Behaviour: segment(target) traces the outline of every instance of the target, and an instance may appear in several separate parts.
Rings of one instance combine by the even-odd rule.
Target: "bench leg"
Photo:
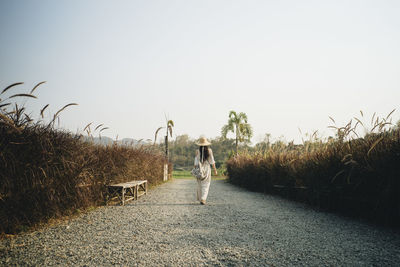
[[[125,201],[125,188],[122,188],[122,204],[124,207]]]
[[[135,192],[135,200],[139,199],[138,198],[138,187],[137,184],[134,188]]]
[[[147,191],[148,187],[147,182],[145,182],[145,195],[147,195]]]
[[[133,198],[134,199],[135,199],[135,195],[134,188],[130,187],[130,189],[129,187],[127,192],[131,193],[130,194]]]
[[[108,205],[110,200],[114,198],[115,197],[120,200],[120,198],[119,189],[117,188],[107,188],[107,193],[105,194],[107,194],[105,198],[106,202],[107,207]]]
[[[109,200],[109,198],[108,191],[104,198],[105,200],[105,205],[108,206]]]

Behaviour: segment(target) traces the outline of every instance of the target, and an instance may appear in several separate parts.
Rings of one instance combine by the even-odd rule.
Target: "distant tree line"
[[[174,164],[174,168],[190,169],[193,165],[194,162],[195,152],[198,147],[196,144],[196,139],[192,139],[186,134],[175,137],[174,141],[169,141],[169,151],[170,161]],[[216,163],[216,167],[219,168],[223,167],[224,162],[230,157],[234,155],[235,147],[235,139],[227,139],[220,137],[218,137],[213,139],[209,139],[212,144],[211,146]]]
[[[241,112],[230,111],[228,123],[221,128],[221,136],[211,140],[213,152],[217,168],[221,168],[230,157],[238,154],[239,147],[244,147],[247,149],[252,149],[248,146],[250,143],[250,139],[252,136],[252,128],[248,121],[247,115],[245,113]],[[193,165],[195,154],[195,150],[197,149],[196,140],[191,138],[185,134],[176,137],[175,141],[168,141],[168,130],[172,138],[172,127],[174,126],[173,121],[167,119],[167,130],[165,138],[166,157],[175,165],[175,168],[190,169]],[[226,137],[229,132],[235,133],[235,139],[230,139]],[[157,134],[163,127],[157,129],[155,136],[155,143],[157,139]]]

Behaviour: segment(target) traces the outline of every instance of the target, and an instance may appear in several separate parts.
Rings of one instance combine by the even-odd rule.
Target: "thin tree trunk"
[[[236,152],[236,156],[238,156],[238,127],[236,124],[235,128],[236,126],[236,142],[235,146]]]
[[[168,146],[168,133],[165,137],[165,155],[168,162],[169,151]]]

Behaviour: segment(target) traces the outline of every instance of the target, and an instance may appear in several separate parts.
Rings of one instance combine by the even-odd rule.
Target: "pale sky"
[[[0,89],[17,81],[26,83],[9,93],[28,92],[39,81],[48,81],[36,90],[37,100],[28,100],[25,107],[37,116],[43,105],[50,104],[48,117],[66,104],[73,102],[80,104],[64,111],[60,117],[61,126],[73,132],[81,130],[91,121],[95,125],[102,123],[110,128],[101,134],[114,138],[153,139],[156,128],[165,125],[165,114],[175,122],[174,135],[187,134],[194,139],[203,134],[211,138],[219,136],[222,126],[227,123],[229,111],[246,112],[254,131],[253,143],[257,143],[265,133],[270,133],[274,139],[283,136],[288,141],[300,142],[301,138],[298,128],[304,133],[317,130],[326,137],[334,133],[326,127],[331,125],[330,115],[342,126],[362,110],[369,121],[373,113],[384,116],[394,109],[393,121],[400,120],[400,1],[321,1],[254,1],[250,0],[236,1],[205,0],[157,1],[101,1],[97,0],[57,1],[28,0],[24,1],[0,0]]]

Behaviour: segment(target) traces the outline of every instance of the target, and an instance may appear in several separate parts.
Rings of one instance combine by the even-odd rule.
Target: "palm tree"
[[[169,133],[172,138],[172,129],[174,126],[174,122],[172,120],[168,120],[167,118],[167,123],[165,129],[166,127],[165,144],[165,154],[167,161],[169,156],[168,141],[168,135]],[[160,127],[156,130],[155,135],[154,144],[156,143],[157,137],[159,131],[165,127]]]
[[[238,113],[234,111],[230,111],[229,116],[228,124],[223,126],[221,132],[223,138],[226,138],[228,132],[232,132],[236,134],[235,147],[236,151],[235,151],[237,156],[238,154],[238,146],[239,142],[249,141],[253,134],[252,130],[251,125],[247,123],[248,119],[246,114],[242,112]]]

